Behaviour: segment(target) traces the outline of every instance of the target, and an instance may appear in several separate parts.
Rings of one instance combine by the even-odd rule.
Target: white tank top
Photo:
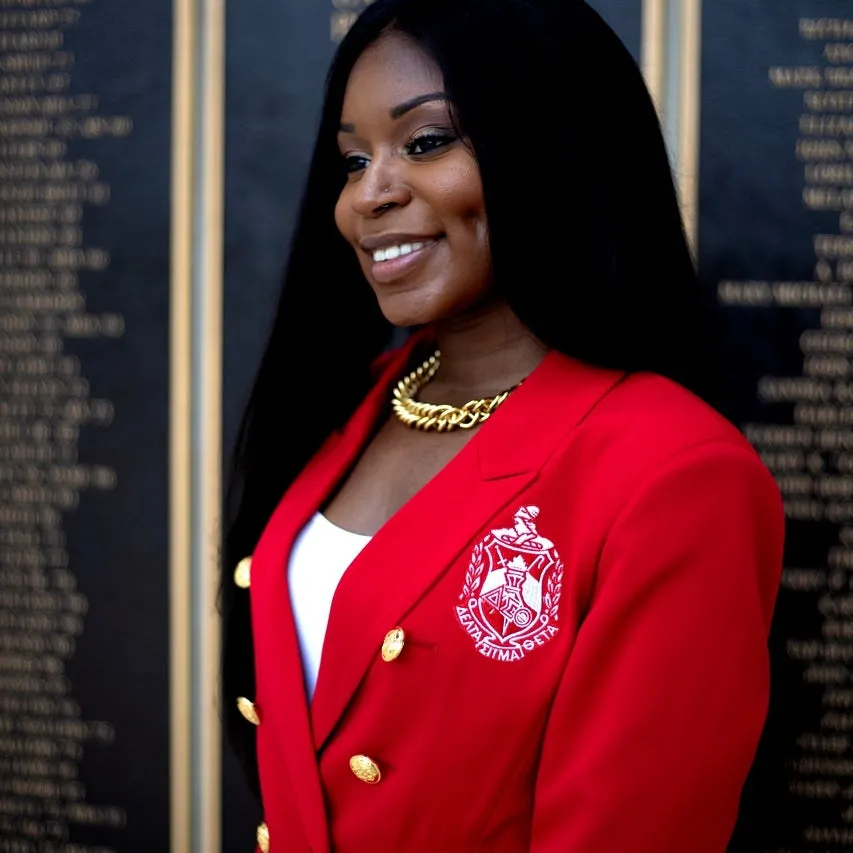
[[[309,700],[313,696],[332,600],[338,584],[347,568],[370,540],[370,536],[352,533],[333,524],[317,512],[296,537],[290,556],[288,570],[290,597],[300,648],[306,689]]]

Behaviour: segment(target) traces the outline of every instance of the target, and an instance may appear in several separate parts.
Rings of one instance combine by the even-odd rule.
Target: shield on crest
[[[557,629],[563,566],[553,542],[539,534],[535,521],[539,514],[538,506],[524,506],[515,512],[512,527],[493,529],[473,548],[464,586],[460,598],[466,602],[466,607],[457,607],[457,615],[464,628],[475,640],[478,650],[487,656],[505,660],[517,660],[555,634]]]

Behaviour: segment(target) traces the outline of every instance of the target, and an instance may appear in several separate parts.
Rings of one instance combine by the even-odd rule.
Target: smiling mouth
[[[371,255],[374,263],[382,263],[412,254],[436,242],[435,238],[429,240],[398,244],[374,250]]]
[[[371,269],[371,276],[374,281],[382,284],[395,282],[405,277],[418,268],[432,253],[435,248],[443,239],[443,235],[434,238],[391,245],[369,251],[372,260]]]

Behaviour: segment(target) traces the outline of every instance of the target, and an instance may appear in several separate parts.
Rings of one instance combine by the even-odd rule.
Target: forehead
[[[390,107],[423,94],[443,91],[443,76],[439,67],[429,54],[407,36],[393,31],[384,34],[364,51],[353,66],[346,89],[343,106],[344,116],[353,110],[373,105]]]

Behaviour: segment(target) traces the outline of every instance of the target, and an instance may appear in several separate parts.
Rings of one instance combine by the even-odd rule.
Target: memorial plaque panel
[[[140,853],[168,849],[169,757],[167,505],[168,501],[168,298],[171,3],[161,0],[119,5],[98,0],[1,0],[0,5],[0,853]]]
[[[851,587],[853,560],[853,294],[853,18],[848,0],[716,0],[703,6],[699,235],[699,268],[709,291],[716,294],[726,331],[725,354],[732,379],[736,418],[775,475],[785,497],[788,528],[786,563],[772,636],[773,687],[770,713],[759,755],[745,791],[740,821],[731,850],[752,853],[828,853],[853,845],[853,681],[853,593]]]

